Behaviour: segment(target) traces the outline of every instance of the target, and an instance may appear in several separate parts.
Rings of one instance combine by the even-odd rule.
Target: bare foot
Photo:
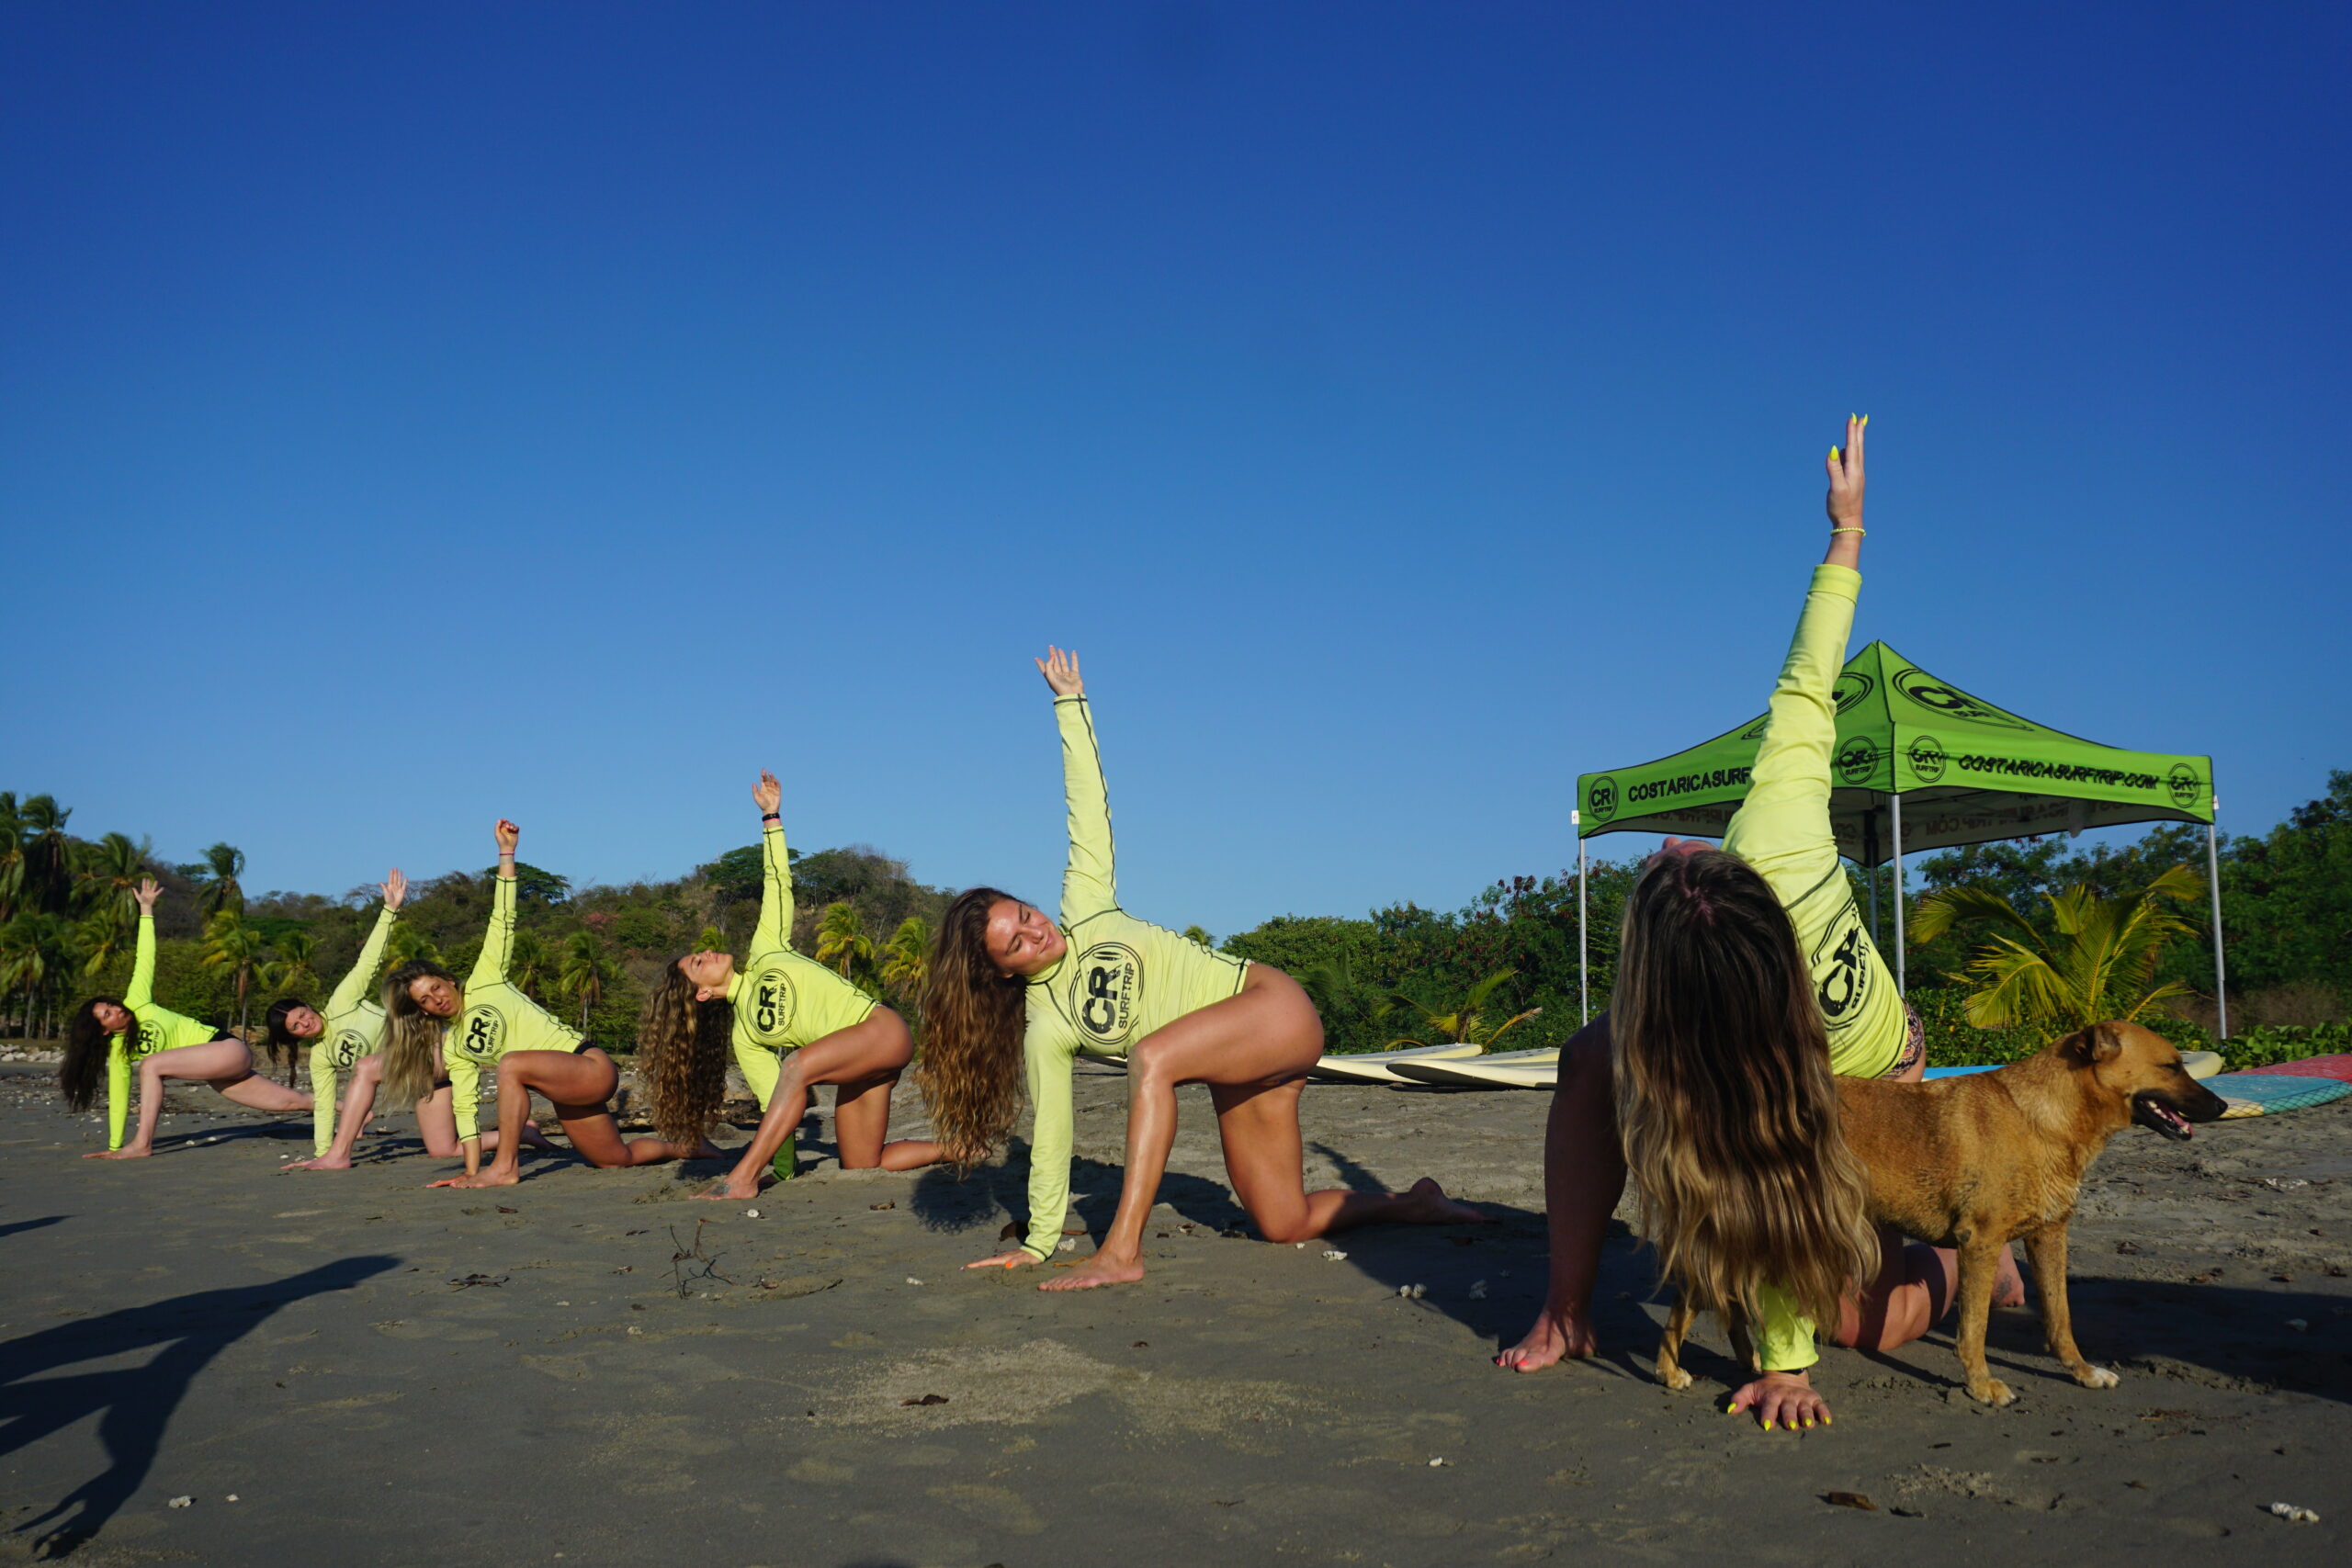
[[[1107,1258],[1100,1252],[1077,1265],[1066,1276],[1046,1280],[1038,1286],[1039,1291],[1053,1292],[1075,1291],[1141,1280],[1146,1272],[1139,1259],[1123,1261]]]
[[[1493,1358],[1497,1366],[1520,1372],[1532,1372],[1550,1366],[1564,1359],[1585,1359],[1597,1351],[1597,1341],[1590,1328],[1571,1315],[1556,1314],[1547,1306],[1520,1342]]]
[[[522,1145],[545,1152],[556,1152],[560,1147],[534,1124],[526,1122],[518,1140]]]
[[[2022,1307],[2026,1304],[2027,1293],[2013,1244],[2003,1248],[1993,1292],[1992,1305],[2002,1308]]]
[[[91,1152],[81,1157],[116,1160],[152,1157],[152,1147],[133,1145],[117,1150]]]
[[[746,1185],[730,1179],[715,1184],[710,1189],[691,1195],[695,1200],[705,1201],[734,1201],[756,1198],[759,1194],[759,1184],[755,1181]]]
[[[281,1172],[306,1170],[337,1170],[352,1168],[352,1163],[347,1157],[327,1155],[294,1161],[281,1168]]]
[[[1434,1179],[1424,1177],[1414,1183],[1405,1195],[1411,1204],[1403,1217],[1406,1223],[1434,1224],[1464,1223],[1468,1224],[1493,1224],[1491,1217],[1465,1203],[1450,1199]]]
[[[428,1183],[428,1188],[447,1188],[469,1190],[515,1185],[519,1182],[519,1173],[513,1171],[501,1171],[494,1168],[470,1176],[461,1176]]]

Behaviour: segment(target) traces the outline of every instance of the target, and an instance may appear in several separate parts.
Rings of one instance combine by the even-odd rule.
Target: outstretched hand
[[[501,818],[494,826],[494,837],[502,858],[514,856],[519,839],[519,828],[513,821]]]
[[[1084,689],[1077,654],[1049,646],[1048,658],[1036,660],[1037,667],[1057,696],[1082,696]]]
[[[403,902],[407,884],[403,873],[396,867],[390,871],[387,878],[380,886],[386,909],[397,911]]]
[[[989,1268],[1013,1269],[1035,1264],[1038,1260],[1025,1249],[1016,1249],[962,1265],[965,1269]]]
[[[759,781],[752,791],[755,803],[763,816],[775,814],[780,807],[781,787],[778,779],[770,770],[762,769]]]
[[[137,886],[134,896],[142,915],[151,915],[162,891],[161,884],[151,877],[142,879]]]
[[[1826,460],[1829,486],[1826,501],[1826,513],[1834,527],[1860,528],[1863,519],[1864,490],[1864,441],[1868,416],[1849,416],[1843,447],[1832,446]]]

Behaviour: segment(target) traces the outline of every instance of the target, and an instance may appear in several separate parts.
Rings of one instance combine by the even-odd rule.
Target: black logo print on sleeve
[[[1850,897],[1814,948],[1809,961],[1817,999],[1827,1029],[1833,1032],[1850,1025],[1859,1017],[1872,981],[1871,943],[1856,905]]]

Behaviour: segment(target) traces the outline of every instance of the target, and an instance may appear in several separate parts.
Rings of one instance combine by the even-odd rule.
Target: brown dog
[[[2190,1123],[2218,1120],[2226,1103],[2189,1077],[2174,1045],[2142,1025],[2109,1021],[2071,1034],[2034,1055],[1995,1071],[1919,1083],[1838,1079],[1844,1136],[1870,1172],[1869,1217],[1917,1239],[1959,1250],[1957,1350],[1972,1397],[1996,1406],[2011,1403],[2012,1392],[1989,1373],[1984,1351],[1990,1304],[2003,1247],[2012,1239],[2023,1240],[2037,1285],[2047,1343],[2077,1382],[2095,1389],[2114,1386],[2118,1375],[2086,1361],[2073,1338],[2066,1287],[2067,1231],[2086,1169],[2111,1138],[2134,1121],[2177,1141],[2191,1137]],[[1692,1314],[1679,1302],[1669,1318],[1657,1362],[1660,1379],[1678,1390],[1691,1381],[1677,1362]],[[1743,1324],[1731,1324],[1736,1352],[1752,1366]]]

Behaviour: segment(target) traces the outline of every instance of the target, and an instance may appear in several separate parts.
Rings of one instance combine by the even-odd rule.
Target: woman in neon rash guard
[[[1862,1172],[1838,1133],[1834,1075],[1917,1080],[1925,1066],[1922,1035],[1870,937],[1840,865],[1828,814],[1837,716],[1833,699],[1861,578],[1864,422],[1849,418],[1845,444],[1828,454],[1830,537],[1777,683],[1746,797],[1719,851],[1675,840],[1653,856],[1628,903],[1614,1008],[1565,1047],[1544,1146],[1551,1282],[1537,1325],[1496,1364],[1524,1372],[1595,1351],[1589,1303],[1603,1235],[1631,1166],[1667,1271],[1704,1308],[1726,1302],[1748,1311],[1763,1374],[1736,1392],[1730,1407],[1753,1411],[1767,1429],[1826,1421],[1828,1409],[1809,1385],[1816,1319],[1836,1323],[1836,1343],[1883,1350],[1920,1337],[1950,1304],[1954,1255],[1871,1232],[1861,1217]],[[2003,1293],[2022,1296],[2013,1273]]]
[[[1218,953],[1123,911],[1114,888],[1110,814],[1093,728],[1076,656],[1054,649],[1037,665],[1053,691],[1063,750],[1069,844],[1059,924],[1010,896],[986,887],[963,893],[944,916],[925,994],[923,1083],[939,1136],[960,1165],[978,1161],[1010,1129],[1018,1066],[1024,1062],[1034,1113],[1027,1235],[1023,1247],[967,1266],[1015,1268],[1047,1260],[1062,1240],[1072,1144],[1071,1069],[1079,1054],[1127,1059],[1131,1099],[1124,1187],[1114,1218],[1094,1257],[1039,1288],[1070,1291],[1142,1279],[1141,1239],[1175,1136],[1179,1085],[1208,1084],[1235,1194],[1268,1241],[1295,1242],[1374,1222],[1478,1223],[1487,1219],[1424,1178],[1404,1194],[1304,1190],[1298,1094],[1322,1047],[1322,1024],[1303,987],[1283,972]]]
[[[140,911],[133,975],[124,998],[94,998],[78,1009],[69,1023],[67,1046],[60,1072],[61,1088],[76,1111],[94,1103],[101,1064],[107,1078],[110,1146],[83,1157],[119,1159],[149,1157],[162,1108],[164,1080],[207,1082],[232,1103],[280,1114],[309,1108],[308,1097],[254,1072],[250,1047],[232,1034],[158,1006],[153,998],[157,950],[153,912],[162,888],[152,879],[141,882],[135,895]],[[139,1080],[140,1117],[136,1134],[127,1145],[123,1138],[133,1072]]]
[[[836,1084],[835,1129],[842,1168],[910,1169],[938,1162],[941,1149],[928,1141],[887,1142],[891,1093],[912,1054],[912,1037],[903,1019],[842,976],[789,947],[794,911],[789,861],[778,811],[782,788],[775,774],[763,771],[752,793],[763,817],[763,888],[759,919],[741,973],[727,952],[695,953],[673,961],[646,1005],[639,1035],[642,1071],[658,1132],[674,1142],[701,1138],[723,1094],[728,1043],[764,1113],[759,1127],[730,1176],[697,1197],[718,1201],[756,1197],[763,1168],[773,1164],[780,1178],[793,1170],[792,1142],[817,1083]]]
[[[481,953],[463,988],[439,965],[412,962],[388,976],[384,992],[389,1022],[383,1078],[393,1093],[422,1098],[433,1089],[437,1067],[446,1064],[456,1128],[467,1167],[463,1176],[428,1183],[430,1187],[480,1188],[514,1184],[532,1092],[548,1099],[579,1156],[597,1167],[635,1166],[688,1157],[717,1157],[719,1151],[707,1143],[673,1144],[654,1137],[624,1141],[607,1107],[617,1084],[617,1067],[607,1054],[547,1013],[505,978],[515,922],[515,824],[501,818],[494,829],[499,856],[492,918]],[[476,1127],[480,1080],[484,1070],[495,1075],[499,1123],[493,1165],[480,1166],[485,1142]]]

